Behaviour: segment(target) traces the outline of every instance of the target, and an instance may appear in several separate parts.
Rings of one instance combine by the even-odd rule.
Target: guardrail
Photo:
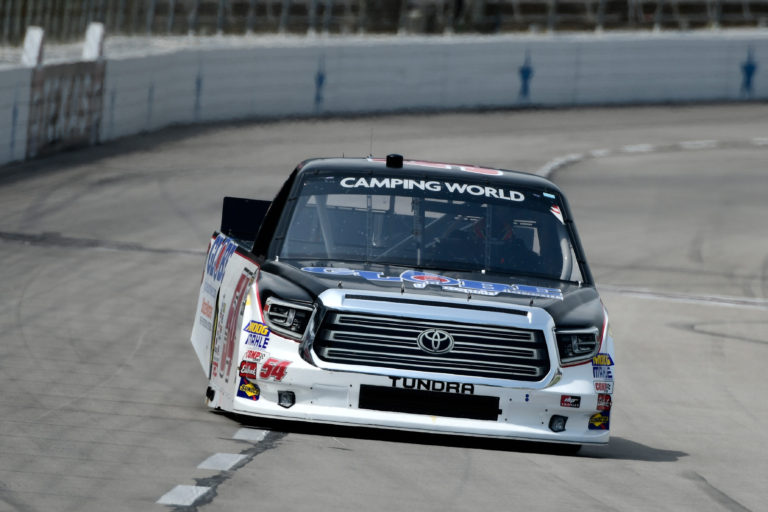
[[[516,31],[546,31],[636,29],[686,29],[707,27],[768,26],[768,0],[0,0],[0,43],[5,44],[20,44],[28,26],[43,26],[49,40],[63,42],[77,40],[90,23],[95,21],[103,23],[108,34],[117,35],[212,34],[285,33],[412,33],[416,34],[457,33],[492,33]]]

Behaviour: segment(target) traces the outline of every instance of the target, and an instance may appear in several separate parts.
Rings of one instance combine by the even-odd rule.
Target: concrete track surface
[[[0,170],[0,511],[295,510],[457,510],[637,510],[766,511],[768,464],[768,385],[765,376],[768,348],[768,105],[751,105],[445,114],[178,128]],[[569,196],[589,258],[611,316],[617,354],[612,440],[608,448],[586,447],[576,456],[565,456],[531,444],[245,420],[212,413],[202,404],[205,379],[188,340],[207,242],[217,224],[223,194],[270,198],[295,164],[308,156],[367,155],[371,149],[379,156],[398,151],[412,158],[463,162],[533,171],[567,154],[572,163],[557,168],[551,175]]]

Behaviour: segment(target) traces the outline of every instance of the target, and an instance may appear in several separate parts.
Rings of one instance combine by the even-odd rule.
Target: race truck
[[[607,444],[614,383],[614,349],[606,312],[594,284],[566,198],[555,184],[534,174],[474,166],[407,160],[395,154],[386,157],[311,159],[297,166],[272,201],[224,197],[220,230],[214,232],[207,253],[191,340],[208,380],[207,406],[239,414],[323,423],[570,444]]]

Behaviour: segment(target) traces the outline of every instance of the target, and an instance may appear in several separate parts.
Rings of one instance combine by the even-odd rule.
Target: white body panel
[[[508,306],[528,314],[483,313],[482,321],[493,325],[542,330],[544,334],[550,361],[549,370],[545,377],[535,382],[518,381],[357,366],[335,366],[322,361],[310,349],[302,359],[300,343],[282,336],[267,327],[260,304],[256,264],[236,253],[230,255],[223,277],[218,273],[222,250],[226,254],[226,240],[213,244],[201,290],[192,340],[205,371],[211,368],[208,406],[238,413],[274,418],[430,432],[582,444],[605,444],[609,438],[609,412],[603,413],[606,397],[609,405],[613,390],[613,342],[604,325],[600,353],[590,362],[567,367],[560,366],[552,318],[545,310],[537,307]],[[426,415],[359,408],[361,386],[442,392],[446,398],[470,395],[498,398],[498,418],[494,420]],[[387,305],[386,315],[413,317],[423,312],[432,320],[478,321],[476,311],[463,311],[455,306],[467,299],[435,297],[436,306],[413,306],[390,301]],[[340,291],[331,289],[320,295],[323,306],[339,310],[382,312],[371,308],[371,302],[345,298],[347,294],[390,298],[402,295],[351,289]],[[212,300],[211,292],[219,282],[216,333],[204,328],[202,302]],[[555,432],[548,427],[553,414],[567,417],[565,432]],[[279,391],[294,393],[295,403],[289,407],[280,406]],[[451,307],[440,307],[439,302],[451,303]],[[246,370],[247,378],[240,373],[241,364]],[[473,299],[473,304],[483,304],[482,300]],[[599,394],[603,402],[601,408],[598,403]]]

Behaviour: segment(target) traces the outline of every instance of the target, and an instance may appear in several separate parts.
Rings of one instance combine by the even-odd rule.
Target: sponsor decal
[[[203,284],[204,292],[207,294],[212,297],[215,297],[218,291],[214,286],[206,282]]]
[[[245,343],[248,346],[252,346],[256,348],[265,349],[268,347],[270,332],[269,328],[265,324],[252,320],[248,324],[244,329],[244,331],[249,333]]]
[[[500,176],[504,174],[501,170],[478,167],[474,166],[467,166],[459,165],[458,168],[463,171],[473,173],[487,175],[493,175]]]
[[[610,411],[612,403],[611,395],[607,394],[598,394],[597,405],[597,411]]]
[[[255,362],[257,363],[263,360],[267,355],[265,352],[253,350],[246,350],[243,360],[251,362]]]
[[[201,309],[201,314],[206,318],[210,320],[212,320],[213,314],[213,307],[211,303],[209,302],[204,298],[203,297]]]
[[[593,357],[592,362],[593,366],[610,366],[615,365],[610,355],[606,353],[599,353]]]
[[[446,182],[434,180],[424,180],[401,178],[351,177],[340,179],[340,185],[345,188],[388,189],[417,190],[436,192],[447,192],[451,194],[480,196],[517,202],[525,200],[525,196],[521,192],[492,186],[453,182]]]
[[[392,387],[397,388],[423,390],[441,392],[474,395],[474,385],[471,383],[464,383],[437,381],[425,379],[389,377],[392,383]]]
[[[455,282],[455,280],[442,276],[434,274],[420,273],[413,273],[408,275],[408,280],[414,283],[414,287],[420,287],[422,288],[429,284],[442,285],[446,285]]]
[[[580,407],[581,397],[579,396],[561,395],[560,405],[561,407],[578,408]]]
[[[602,413],[598,413],[590,417],[588,425],[589,430],[609,430],[609,412],[605,411],[607,412]]]
[[[241,313],[241,305],[247,293],[248,288],[254,276],[247,270],[243,270],[235,286],[226,321],[225,341],[223,357],[223,363],[220,367],[220,372],[222,372],[226,382],[228,382],[229,374],[232,364],[237,335],[237,330]]]
[[[413,161],[409,160],[404,163],[415,166],[442,169],[446,170],[457,169],[466,172],[487,175],[494,175],[499,176],[504,174],[501,170],[467,165],[457,165],[441,163],[421,161]],[[380,162],[385,162],[387,159],[377,158],[369,158],[369,161]]]
[[[303,267],[302,271],[324,275],[361,277],[370,281],[403,282],[410,282],[415,288],[425,288],[429,285],[441,286],[444,291],[451,291],[493,296],[503,293],[562,300],[563,296],[561,289],[556,289],[519,284],[506,284],[460,279],[412,270],[405,271],[398,276],[383,276],[381,272],[370,271],[331,267]]]
[[[613,391],[613,382],[607,381],[598,381],[594,383],[595,391],[599,393],[604,393],[611,394]]]
[[[613,379],[612,367],[608,366],[593,366],[593,378],[603,380],[608,380],[612,381]]]
[[[268,336],[270,332],[268,326],[262,323],[255,321],[251,320],[248,325],[243,330],[249,333],[259,335]]]
[[[238,388],[237,396],[250,399],[254,401],[258,401],[260,397],[260,390],[258,386],[250,382],[243,378],[241,378]]]
[[[272,379],[276,381],[282,381],[286,374],[286,370],[291,363],[290,361],[279,360],[275,358],[269,358],[263,363],[259,377],[262,379]]]
[[[228,261],[237,248],[237,243],[223,235],[219,234],[213,242],[209,251],[206,263],[206,274],[214,279],[214,281],[219,282],[223,279],[225,269]]]
[[[215,334],[215,340],[213,350],[213,356],[214,370],[211,375],[213,376],[222,375],[222,374],[216,371],[222,364],[221,357],[222,357],[224,341],[223,340],[223,329],[225,314],[227,308],[227,304],[224,300],[220,305],[218,312],[217,327]]]
[[[559,207],[557,206],[552,206],[550,209],[551,213],[562,223],[560,224],[565,224],[563,216],[561,211]]]
[[[51,66],[38,66],[32,69],[29,92],[30,98],[26,129],[26,157],[30,158],[56,152],[68,147],[91,145],[99,141],[99,133],[107,110],[103,106],[104,100],[106,63],[100,60],[93,61],[59,64]],[[7,27],[11,17],[10,7],[6,7],[3,17]],[[14,106],[14,127],[18,114],[17,110]],[[13,154],[14,141],[11,137],[11,154]],[[18,8],[18,16],[21,17],[21,3]],[[31,9],[31,4],[27,4],[27,9]]]
[[[592,361],[593,371],[593,378],[598,379],[612,381],[614,377],[612,368],[614,363],[610,355],[606,353],[599,353],[593,357]]]
[[[212,329],[212,323],[208,320],[200,316],[199,320],[199,324],[205,329],[209,331],[213,330]]]
[[[241,362],[239,369],[239,376],[245,378],[255,380],[258,375],[258,362],[244,361]]]

